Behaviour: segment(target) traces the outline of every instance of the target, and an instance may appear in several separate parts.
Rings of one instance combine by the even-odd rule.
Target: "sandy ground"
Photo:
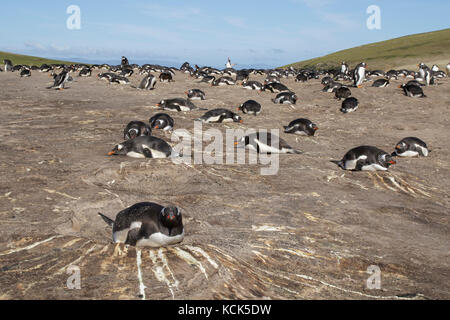
[[[300,96],[296,106],[274,105],[270,100],[275,94],[249,91],[237,86],[211,87],[178,72],[174,83],[157,85],[156,90],[145,92],[121,85],[110,85],[96,78],[77,78],[63,91],[47,90],[50,80],[47,74],[33,72],[31,78],[21,79],[17,73],[0,73],[0,175],[0,299],[371,299],[450,299],[449,223],[450,167],[449,134],[450,80],[444,78],[439,85],[425,88],[426,100],[404,97],[395,80],[389,88],[372,88],[368,83],[361,89],[352,89],[353,95],[360,100],[360,107],[355,113],[344,115],[339,111],[340,103],[332,94],[321,92],[320,80],[312,80],[305,84],[295,83],[292,78],[282,81]],[[260,176],[261,165],[177,165],[166,159],[149,160],[105,156],[114,145],[122,141],[124,126],[131,120],[147,121],[156,111],[152,106],[163,98],[184,97],[183,91],[198,87],[206,92],[207,100],[194,103],[203,108],[234,108],[248,99],[256,99],[264,109],[259,117],[243,115],[244,124],[205,124],[204,129],[249,128],[280,129],[296,118],[305,117],[316,123],[320,129],[315,137],[302,137],[281,133],[281,137],[305,154],[281,155],[278,175]],[[186,237],[182,244],[168,248],[136,250],[111,243],[111,232],[97,214],[98,210],[112,217],[121,209],[141,201],[176,204],[183,209]],[[330,161],[338,160],[352,147],[369,143],[390,152],[398,141],[406,136],[416,136],[426,141],[432,150],[428,158],[401,159],[387,173],[345,172]],[[205,111],[173,113],[176,128],[184,128],[192,133],[194,122]],[[381,269],[381,289],[368,289],[366,285],[371,264]],[[81,289],[68,289],[69,265],[79,266],[81,274]],[[133,75],[130,82],[136,86],[143,76]],[[170,135],[155,132],[161,137],[170,142]],[[261,82],[263,76],[251,76]]]

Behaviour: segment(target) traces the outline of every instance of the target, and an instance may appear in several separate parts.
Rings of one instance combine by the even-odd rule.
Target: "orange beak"
[[[153,128],[158,129],[159,129],[159,126],[158,125]]]
[[[399,85],[398,88],[401,88],[401,85]]]
[[[396,164],[396,161],[392,160],[388,162],[388,163],[392,165]]]
[[[188,94],[188,92],[186,91],[183,93]]]
[[[397,146],[394,148],[399,149],[400,149],[400,146]]]
[[[238,121],[241,123],[243,123],[243,120]]]
[[[109,156],[115,155],[115,153],[116,152],[112,151],[108,153],[108,157]]]
[[[319,129],[318,127],[314,127],[314,129],[315,131]]]
[[[238,142],[234,142],[234,145],[238,145],[240,143]]]

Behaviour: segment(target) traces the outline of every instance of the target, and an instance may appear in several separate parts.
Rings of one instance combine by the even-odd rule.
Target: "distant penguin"
[[[20,77],[30,77],[31,75],[31,73],[30,69],[26,68],[24,68],[20,73]]]
[[[407,157],[411,157],[422,156],[427,157],[430,151],[427,146],[425,142],[415,137],[406,137],[396,144],[394,152],[391,154],[394,156]]]
[[[345,154],[343,158],[338,164],[338,165],[345,170],[366,171],[375,171],[379,170],[384,171],[388,170],[389,166],[396,163],[388,153],[378,148],[371,146],[360,146],[350,150]]]
[[[294,121],[290,122],[288,126],[284,126],[284,132],[286,133],[302,135],[310,136],[314,136],[318,128],[314,123],[307,119],[301,118],[300,119],[292,120]]]
[[[210,84],[213,86],[221,86],[230,85],[234,85],[236,84],[235,79],[234,81],[231,77],[223,76],[225,77],[221,77],[215,80]]]
[[[294,149],[289,145],[282,139],[268,132],[263,133],[261,132],[256,132],[250,134],[243,137],[237,142],[234,144],[239,148],[246,148],[255,151],[259,153],[275,153],[273,154],[282,153],[299,154],[303,152]]]
[[[221,108],[217,108],[219,109],[214,109],[207,112],[201,117],[196,120],[201,121],[207,123],[212,123],[233,122],[237,122],[242,123],[243,121],[241,117],[237,114],[229,110]]]
[[[5,72],[9,72],[13,70],[13,63],[8,59],[4,59],[4,70]]]
[[[362,87],[362,84],[365,78],[365,71],[367,66],[365,62],[361,62],[363,63],[358,64],[355,69],[353,74],[354,84],[355,87],[360,88]]]
[[[121,62],[121,66],[124,67],[129,65],[129,61],[128,60],[125,56],[122,56]]]
[[[440,70],[438,66],[435,64],[434,64],[431,69],[433,72],[436,72]]]
[[[426,97],[426,96],[423,92],[422,88],[421,87],[414,84],[408,84],[410,85],[404,84],[400,85],[399,88],[401,88],[404,90],[404,94],[407,96],[412,97]]]
[[[114,221],[101,213],[98,213],[106,223],[112,227],[112,237],[114,243],[122,243],[138,247],[159,247],[171,245],[181,242],[184,238],[184,227],[183,227],[181,210],[175,206],[170,206],[164,207],[156,203],[142,202],[133,205],[119,212]]]
[[[90,77],[92,73],[91,69],[89,68],[84,68],[80,70],[79,75],[81,77]]]
[[[277,95],[272,101],[273,103],[278,104],[296,104],[298,98],[296,94],[292,92],[282,92],[278,94]]]
[[[160,82],[173,82],[173,78],[171,74],[168,72],[162,72],[159,77]]]
[[[341,65],[340,72],[343,74],[347,75],[349,72],[349,67],[344,60]]]
[[[297,75],[295,79],[295,82],[307,82],[308,78],[305,74],[301,73]]]
[[[247,101],[240,105],[237,110],[240,111],[241,111],[245,114],[251,114],[255,115],[255,116],[260,114],[261,110],[261,105],[257,102],[253,100],[247,100]]]
[[[152,136],[142,136],[129,140],[128,140],[117,145],[114,148],[108,155],[122,155],[134,158],[161,158],[174,157],[178,156],[178,155],[167,142],[159,138]]]
[[[204,100],[206,99],[206,95],[205,94],[202,90],[198,89],[191,89],[185,92],[185,94],[187,94],[188,99],[193,100]]]
[[[177,111],[177,112],[184,111],[190,111],[195,109],[204,110],[206,109],[200,108],[199,108],[192,103],[189,99],[177,98],[173,98],[175,99],[165,99],[160,101],[156,106],[166,110]]]
[[[65,84],[68,80],[70,75],[68,71],[64,70],[59,74],[54,76],[54,84],[46,89],[51,89],[53,88],[61,90],[63,90],[65,86]]]
[[[149,74],[143,78],[138,88],[142,90],[154,90],[156,83],[156,77],[150,74]]]
[[[269,83],[264,86],[264,90],[270,91],[273,93],[278,93],[288,91],[290,92],[291,90],[283,84],[275,82],[270,82],[272,83]]]
[[[385,79],[377,79],[377,80],[373,82],[372,87],[385,87],[389,86],[390,83],[389,80]]]
[[[157,129],[161,130],[166,131],[172,130],[174,126],[174,121],[172,117],[165,113],[158,113],[156,114],[150,118],[149,122],[152,129]]]
[[[262,91],[264,87],[260,82],[256,81],[244,81],[243,80],[242,85],[244,89],[253,90],[257,90]]]
[[[448,76],[450,76],[450,62],[449,62],[446,67],[446,71]]]
[[[211,84],[216,81],[216,80],[215,76],[206,76],[202,78],[200,82],[202,82],[211,83]]]
[[[123,68],[119,75],[119,76],[124,77],[131,77],[129,76],[133,75],[134,71],[131,67],[127,66]]]
[[[341,106],[340,111],[344,113],[348,113],[353,112],[358,109],[358,105],[359,103],[357,99],[353,97],[349,97],[344,100]]]
[[[342,86],[344,87],[337,88],[335,91],[335,98],[339,100],[344,99],[345,99],[351,96],[351,92],[349,88]]]
[[[124,130],[124,139],[127,140],[133,139],[139,136],[147,136],[151,135],[151,128],[145,123],[141,121],[131,121],[126,127]]]

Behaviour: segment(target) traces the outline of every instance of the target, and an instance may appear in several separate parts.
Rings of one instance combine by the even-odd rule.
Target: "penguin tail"
[[[293,149],[292,149],[290,153],[295,154],[303,154],[303,152],[299,150]]]
[[[334,160],[329,161],[337,165],[341,168],[345,170],[344,164],[342,160],[338,161]]]
[[[208,111],[207,110],[209,109],[205,108],[198,108],[198,110]]]
[[[424,93],[421,97],[422,98],[426,98],[427,97]]]
[[[113,220],[99,212],[98,213],[107,224],[112,227],[114,223],[114,220]]]

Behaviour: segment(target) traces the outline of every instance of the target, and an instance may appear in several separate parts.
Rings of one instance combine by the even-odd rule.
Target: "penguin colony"
[[[390,85],[390,79],[410,78],[410,81],[399,86],[405,96],[413,98],[426,98],[422,88],[431,85],[435,85],[439,79],[446,77],[450,72],[450,62],[446,67],[446,72],[441,71],[436,64],[429,68],[423,63],[418,64],[418,72],[408,70],[368,71],[364,61],[351,70],[346,62],[342,62],[340,68],[333,70],[293,69],[295,68],[269,70],[253,69],[235,70],[229,61],[225,70],[208,67],[191,66],[187,61],[179,69],[147,64],[140,66],[131,63],[123,56],[119,66],[104,65],[74,65],[44,64],[40,66],[15,65],[9,60],[4,60],[3,72],[19,72],[20,77],[30,77],[33,71],[50,73],[53,78],[53,84],[46,89],[63,90],[68,82],[73,81],[70,72],[78,73],[78,77],[92,77],[92,70],[101,70],[97,77],[111,84],[129,85],[129,77],[135,73],[143,77],[136,90],[157,90],[158,82],[167,85],[174,81],[175,72],[182,72],[201,82],[208,83],[212,86],[239,86],[247,90],[265,91],[276,95],[271,100],[273,104],[294,105],[298,100],[298,95],[281,82],[283,78],[294,77],[296,82],[304,82],[322,77],[323,92],[334,93],[335,99],[339,100],[344,99],[339,110],[345,114],[357,111],[359,104],[358,98],[352,96],[352,90],[363,87],[364,82],[372,82],[371,87],[384,88]],[[112,242],[138,246],[157,247],[171,245],[181,242],[184,238],[184,232],[181,209],[177,206],[143,202],[120,211],[113,220],[103,213],[98,214],[112,229]],[[151,135],[155,130],[172,131],[177,123],[168,113],[156,113],[146,122],[137,119],[123,125],[123,141],[115,146],[107,155],[112,156],[120,155],[136,158],[157,158],[180,157],[165,140]],[[395,157],[428,157],[430,150],[425,142],[416,137],[406,137],[395,144],[393,152],[389,153],[374,146],[363,145],[352,148],[336,164],[344,170],[361,171],[385,171],[396,162]],[[239,113],[223,108],[210,110],[199,108],[191,101],[208,99],[202,90],[194,88],[185,92],[186,97],[163,99],[156,105],[157,109],[173,112],[189,112],[195,110],[206,110],[202,116],[193,120],[209,123],[235,122],[244,123],[240,113],[250,116],[257,116],[263,111],[260,103],[254,100],[249,100],[234,108]],[[272,153],[301,154],[302,152],[290,146],[282,138],[278,137],[278,146],[272,146],[273,136],[269,133],[262,138],[258,132],[243,137],[234,144],[238,147],[250,149],[259,153]],[[290,121],[284,128],[284,133],[314,137],[319,127],[309,119],[300,118]],[[252,74],[266,75],[264,83],[250,80]],[[341,81],[351,82],[350,86]]]

